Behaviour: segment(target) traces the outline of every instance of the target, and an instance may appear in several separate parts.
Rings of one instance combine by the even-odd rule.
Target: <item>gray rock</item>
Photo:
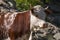
[[[16,2],[13,0],[4,0],[9,6],[10,8],[14,8],[15,10],[16,6]]]
[[[57,14],[53,13],[47,16],[47,21],[57,26],[60,26],[60,13],[55,13]]]
[[[54,10],[52,11],[60,12],[60,6],[54,4],[51,4],[49,5],[50,9]]]
[[[60,40],[60,33],[56,33],[53,37],[57,40]]]
[[[59,30],[60,28],[57,27],[54,25],[48,22],[47,22],[48,23],[48,26],[46,28],[41,28],[39,30],[35,30],[35,32],[33,33],[33,38],[36,38],[38,40],[40,37],[42,40],[44,40],[44,38],[46,38],[46,40],[48,39],[48,40],[55,40],[54,37],[56,38],[58,32],[59,33]],[[59,37],[57,37],[57,40]],[[39,28],[39,27],[38,28]],[[56,36],[55,35],[56,35]],[[59,36],[60,36],[60,35]],[[54,37],[53,36],[54,36]]]

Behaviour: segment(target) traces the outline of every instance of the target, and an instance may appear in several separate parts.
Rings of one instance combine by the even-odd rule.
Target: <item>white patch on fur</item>
[[[30,24],[31,28],[35,26],[38,26],[43,27],[43,24],[46,22],[43,20],[38,18],[31,14],[31,21],[30,19],[31,25]]]
[[[15,12],[13,13],[9,13],[5,14],[5,17],[4,24],[8,30],[9,28],[10,30],[10,27],[13,23],[17,13]]]

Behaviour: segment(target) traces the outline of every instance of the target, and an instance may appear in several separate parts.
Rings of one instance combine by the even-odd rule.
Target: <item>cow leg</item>
[[[14,35],[13,33],[10,33],[10,36],[11,40],[15,40]]]
[[[30,34],[29,40],[32,40],[32,31]]]
[[[14,32],[11,30],[9,30],[9,35],[11,40],[15,40]]]

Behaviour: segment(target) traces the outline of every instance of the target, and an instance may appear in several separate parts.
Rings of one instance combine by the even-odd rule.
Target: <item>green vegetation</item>
[[[48,3],[52,0],[46,0],[46,3]]]
[[[28,10],[31,8],[30,5],[33,7],[33,6],[43,4],[39,1],[41,0],[15,0],[16,2],[16,6],[19,11],[23,11]]]

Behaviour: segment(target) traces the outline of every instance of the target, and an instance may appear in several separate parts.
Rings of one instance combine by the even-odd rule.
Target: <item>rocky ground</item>
[[[60,28],[59,28],[55,26],[50,23],[49,22],[47,28],[41,28],[38,30],[33,31],[33,36],[32,34],[33,38],[32,40],[60,40]],[[38,26],[37,30],[39,28]]]

